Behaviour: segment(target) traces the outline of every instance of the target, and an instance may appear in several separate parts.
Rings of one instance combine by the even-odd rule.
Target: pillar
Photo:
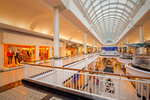
[[[36,44],[36,60],[39,60],[39,44]]]
[[[97,43],[97,53],[98,51],[98,41]]]
[[[129,46],[127,45],[127,49],[126,51],[128,54],[129,50]],[[128,42],[128,38],[126,38],[126,44],[128,44],[130,44]]]
[[[0,53],[1,51],[0,56],[0,71],[4,69],[4,49],[3,38],[3,34],[4,33],[0,32]]]
[[[87,54],[87,33],[85,33],[84,44],[84,51],[85,49],[84,53]]]
[[[95,51],[95,40],[93,40],[93,54]]]
[[[78,47],[78,57],[79,55],[79,45]]]
[[[56,8],[54,10],[54,58],[59,58],[59,10],[60,9]]]
[[[95,55],[94,53],[94,57],[93,66],[93,71],[95,71],[95,62],[96,58],[95,60]],[[95,51],[95,40],[93,40],[93,54]]]
[[[49,49],[50,54],[50,58],[52,58],[52,46],[50,46],[50,51]]]
[[[137,55],[138,53],[138,48],[135,47],[134,50],[134,55]]]
[[[142,25],[140,25],[139,32],[139,43],[144,43],[144,38],[143,34]],[[140,54],[143,54],[143,47],[141,47],[140,50]]]
[[[1,51],[0,56],[0,71],[3,70],[4,66],[4,44],[1,44],[0,42],[0,53]]]
[[[101,49],[102,45],[99,46],[99,50],[101,53]]]

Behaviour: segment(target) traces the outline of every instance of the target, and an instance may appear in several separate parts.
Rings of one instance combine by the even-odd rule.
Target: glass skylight
[[[132,18],[136,13],[139,8],[140,2],[142,0],[73,0],[77,3],[75,4],[79,4],[78,7],[82,7],[79,9],[83,9],[81,11],[83,12],[86,18],[90,24],[92,24],[97,30],[101,30],[99,31],[101,32],[97,33],[103,41],[111,40],[114,41],[118,38],[129,23]]]

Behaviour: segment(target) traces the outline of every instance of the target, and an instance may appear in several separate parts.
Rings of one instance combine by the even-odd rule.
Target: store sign
[[[117,51],[119,49],[116,47],[102,47],[102,50],[109,51]]]

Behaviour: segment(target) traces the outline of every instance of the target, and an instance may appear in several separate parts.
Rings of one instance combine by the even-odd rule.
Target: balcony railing
[[[25,64],[44,64],[52,66],[56,66],[55,64],[56,60],[59,64],[60,65],[56,65],[59,67],[63,67],[72,64],[70,63],[74,63],[85,59],[89,60],[87,59],[91,59],[92,56],[93,59],[91,60],[95,61],[93,60],[98,58],[100,53],[92,53],[90,54],[83,55],[69,56],[62,57],[55,59],[54,57],[47,59],[43,60],[39,60],[22,63]]]
[[[150,70],[150,56],[141,56],[135,55],[133,58],[132,64],[138,66],[142,67],[140,68],[145,68]]]
[[[137,100],[145,98],[148,100],[150,99],[150,90],[149,85],[150,87],[150,77],[140,77],[128,75],[120,74],[106,73],[98,71],[96,71],[82,70],[85,68],[79,69],[62,67],[52,66],[37,64],[26,64],[25,69],[25,79],[33,82],[37,82],[40,84],[46,85],[52,87],[60,89],[64,91],[66,91],[80,95],[85,96],[89,98],[99,98],[123,100]],[[78,67],[75,63],[74,66]]]
[[[121,51],[120,56],[120,58],[127,59],[132,59],[133,55],[134,54],[126,53],[122,53]]]

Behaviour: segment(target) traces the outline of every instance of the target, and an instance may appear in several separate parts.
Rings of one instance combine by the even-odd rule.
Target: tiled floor
[[[24,84],[13,88],[0,93],[0,100],[90,100],[86,98],[85,98],[75,95],[69,94],[65,92],[59,91],[55,89],[45,87],[34,84],[26,83],[22,83]]]
[[[0,94],[0,100],[40,100],[46,96],[46,94],[32,89],[26,87],[22,85],[17,87],[16,87],[1,93]]]

